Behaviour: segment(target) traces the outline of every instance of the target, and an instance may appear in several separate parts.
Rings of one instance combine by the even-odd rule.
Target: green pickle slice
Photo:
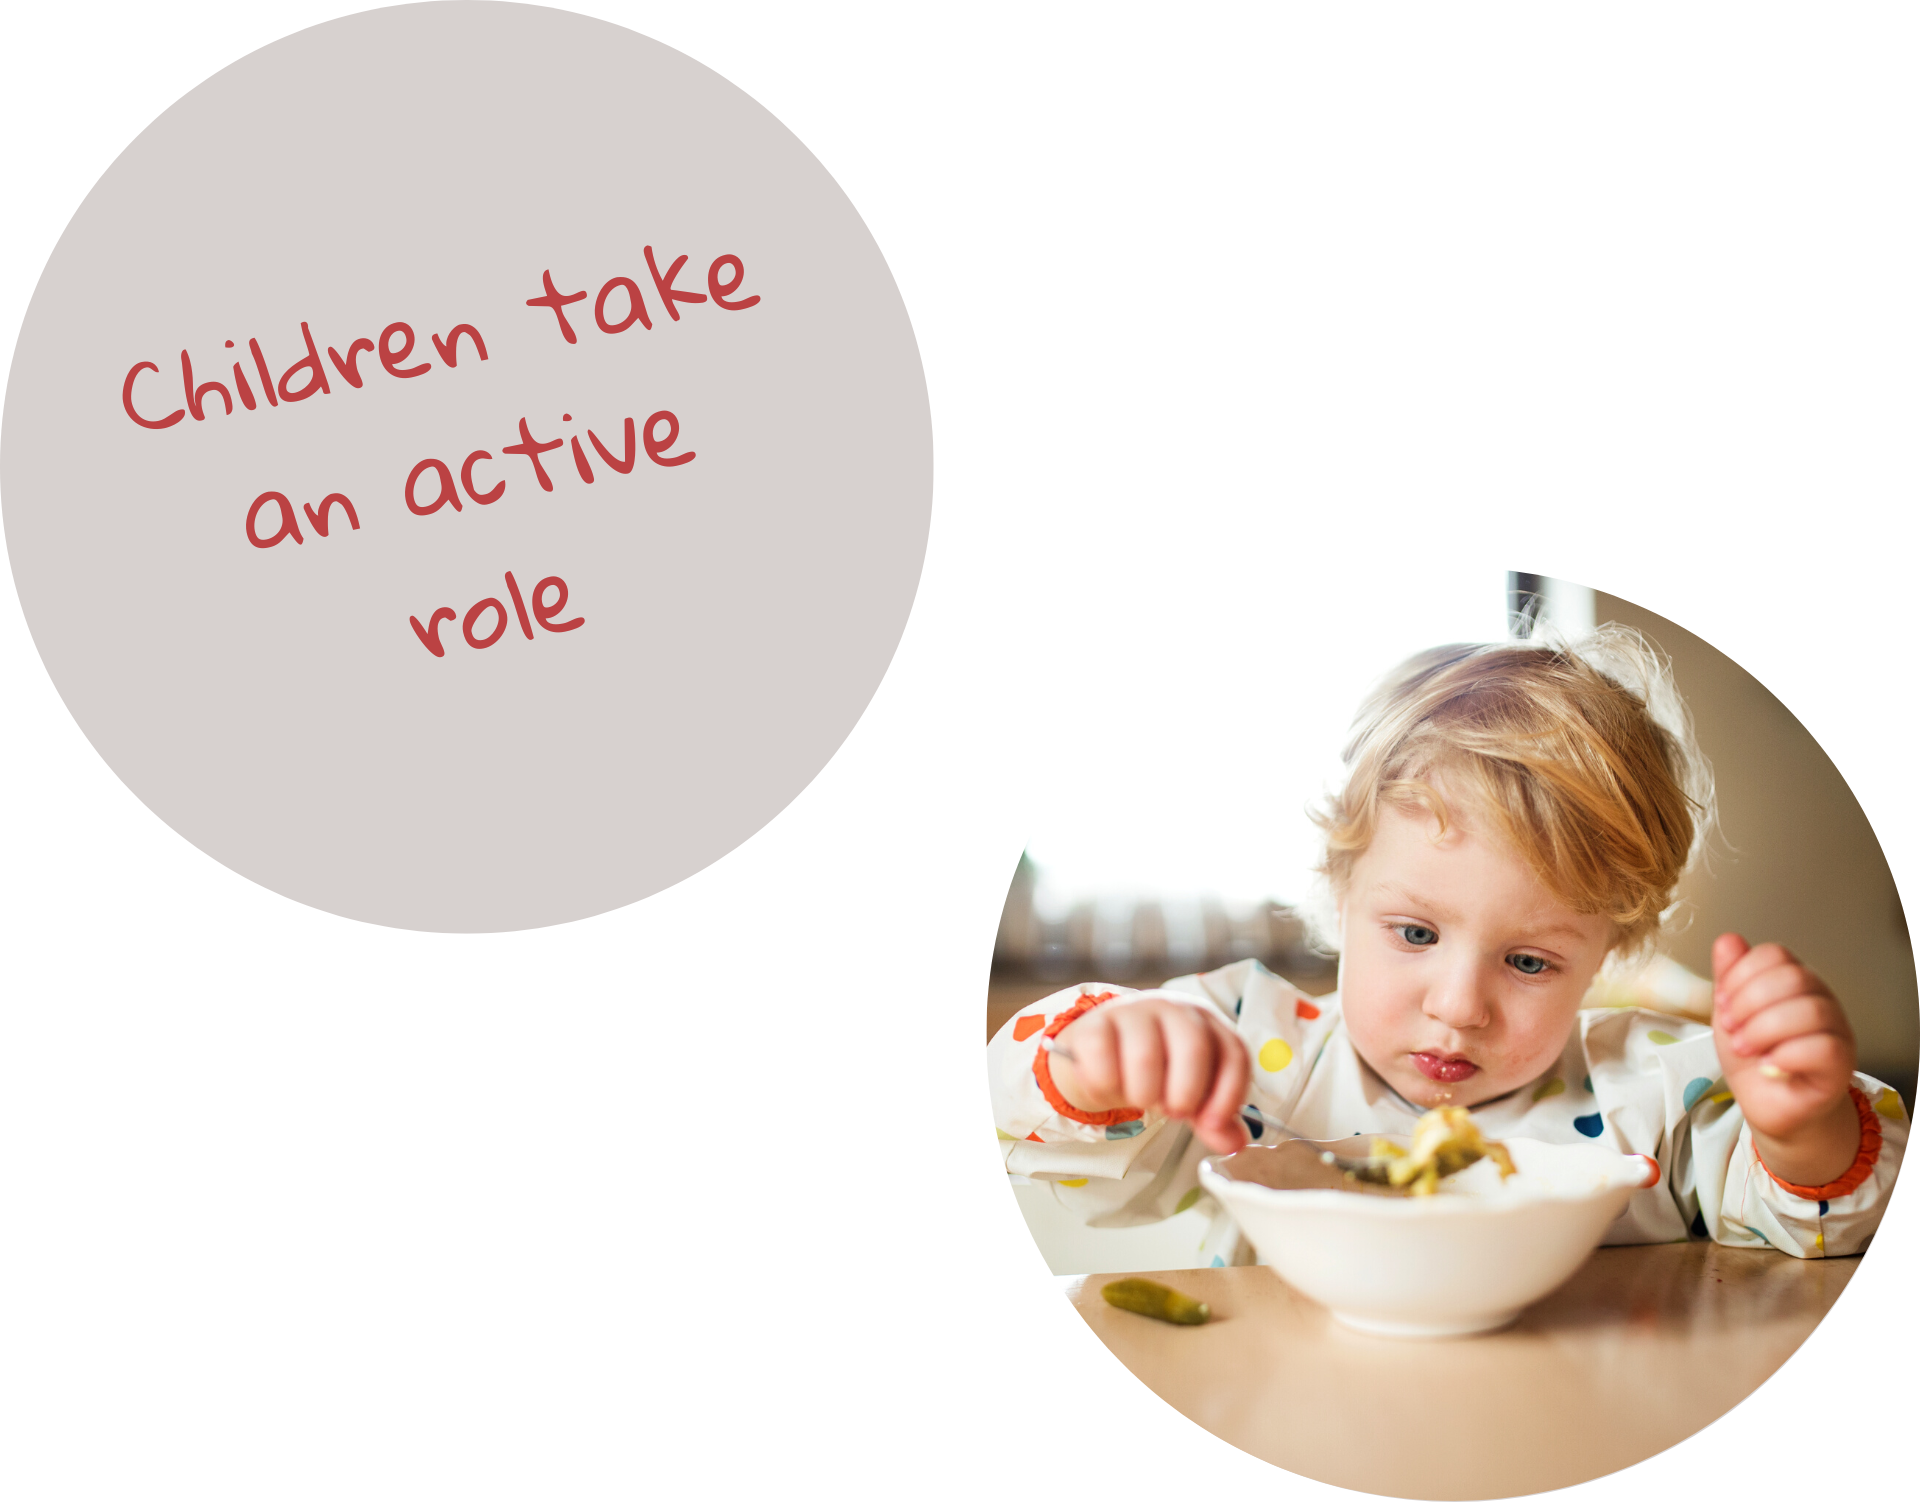
[[[1174,1324],[1197,1325],[1206,1323],[1210,1317],[1209,1306],[1165,1285],[1143,1278],[1123,1278],[1103,1285],[1101,1292],[1106,1302],[1118,1308]]]

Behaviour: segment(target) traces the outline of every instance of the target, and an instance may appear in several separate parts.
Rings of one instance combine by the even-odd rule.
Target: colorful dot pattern
[[[1684,1108],[1691,1112],[1703,1099],[1718,1105],[1734,1101],[1731,1090],[1713,1088],[1721,1082],[1697,1075],[1688,1081],[1681,1092]],[[1272,1075],[1291,1067],[1296,1051],[1286,1039],[1276,1036],[1267,1038],[1255,1055],[1259,1068]],[[1905,1122],[1908,1113],[1897,1091],[1883,1087],[1871,1102],[1871,1110],[1891,1122]],[[1017,1017],[1011,1029],[1015,1041],[1025,1041],[1049,1026],[1046,1015]],[[1530,1096],[1535,1104],[1566,1094],[1570,1086],[1557,1074],[1538,1083]],[[1604,1135],[1604,1119],[1598,1111],[1575,1117],[1572,1125],[1583,1136],[1592,1140]],[[1145,1122],[1135,1120],[1110,1124],[1105,1129],[1106,1140],[1126,1140],[1140,1135]],[[1295,1017],[1304,1022],[1318,1021],[1324,1010],[1311,1000],[1297,998],[1294,1004]],[[1199,1203],[1203,1191],[1197,1185],[1187,1190],[1174,1207],[1173,1214],[1182,1214]],[[1242,1118],[1251,1138],[1258,1141],[1265,1133],[1265,1123],[1250,1109]],[[1689,1224],[1690,1235],[1704,1239],[1710,1235],[1701,1209],[1696,1209]],[[1672,1034],[1655,1028],[1643,1035],[1656,1046],[1665,1047],[1681,1041]],[[1062,1188],[1084,1188],[1091,1180],[1081,1177],[1054,1181]],[[1074,1012],[1085,1011],[1087,1004],[1111,999],[1109,994],[1084,998]],[[1593,1091],[1592,1074],[1584,1075],[1579,1088],[1589,1096]],[[1824,1229],[1817,1230],[1812,1246],[1824,1254]],[[1741,1228],[1758,1242],[1767,1238],[1753,1226]],[[1824,1218],[1829,1213],[1830,1201],[1818,1200],[1818,1215]],[[1869,1119],[1865,1097],[1856,1092],[1864,1121]],[[1003,1141],[1021,1140],[996,1129],[996,1137]],[[1234,1006],[1235,1017],[1241,1015],[1242,1003],[1237,997]],[[1038,1133],[1029,1133],[1025,1140],[1043,1142]],[[1216,1254],[1212,1266],[1225,1265]],[[1655,1183],[1660,1170],[1654,1165]]]

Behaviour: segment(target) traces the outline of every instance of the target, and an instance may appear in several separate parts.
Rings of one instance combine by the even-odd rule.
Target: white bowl
[[[1658,1175],[1651,1160],[1587,1144],[1559,1145],[1514,1138],[1506,1142],[1517,1172],[1504,1182],[1486,1159],[1442,1182],[1440,1192],[1419,1199],[1388,1191],[1330,1187],[1345,1181],[1318,1159],[1323,1149],[1354,1155],[1370,1138],[1350,1138],[1331,1142],[1288,1141],[1203,1160],[1200,1181],[1230,1212],[1265,1261],[1290,1285],[1326,1306],[1341,1323],[1370,1333],[1408,1337],[1460,1336],[1499,1328],[1565,1281],[1593,1249],[1634,1193]]]

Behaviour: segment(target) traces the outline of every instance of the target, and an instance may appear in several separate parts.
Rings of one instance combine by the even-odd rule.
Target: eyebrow
[[[1396,898],[1416,909],[1432,913],[1435,917],[1445,921],[1456,920],[1459,915],[1457,911],[1391,882],[1383,882],[1378,889],[1380,893]],[[1539,927],[1528,927],[1525,931],[1530,936],[1540,938],[1562,937],[1577,940],[1583,939],[1585,935],[1577,926],[1564,922],[1552,922]]]

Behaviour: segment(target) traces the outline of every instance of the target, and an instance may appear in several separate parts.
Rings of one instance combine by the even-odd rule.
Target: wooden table
[[[1704,1242],[1599,1249],[1567,1284],[1504,1331],[1467,1339],[1395,1341],[1350,1331],[1263,1266],[1164,1272],[1154,1278],[1211,1304],[1213,1319],[1204,1327],[1175,1327],[1112,1308],[1098,1292],[1115,1274],[1060,1279],[1076,1307],[1109,1349],[1169,1405],[1235,1446],[1303,1476],[1373,1494],[1444,1499],[1500,1498],[1569,1486],[1640,1461],[1684,1439],[1737,1404],[1780,1366],[1831,1307],[1857,1266],[1857,1257],[1802,1262],[1775,1251],[1731,1248]],[[1405,1432],[1369,1423],[1364,1444],[1354,1424],[1374,1405],[1423,1393],[1460,1393],[1487,1419]]]

